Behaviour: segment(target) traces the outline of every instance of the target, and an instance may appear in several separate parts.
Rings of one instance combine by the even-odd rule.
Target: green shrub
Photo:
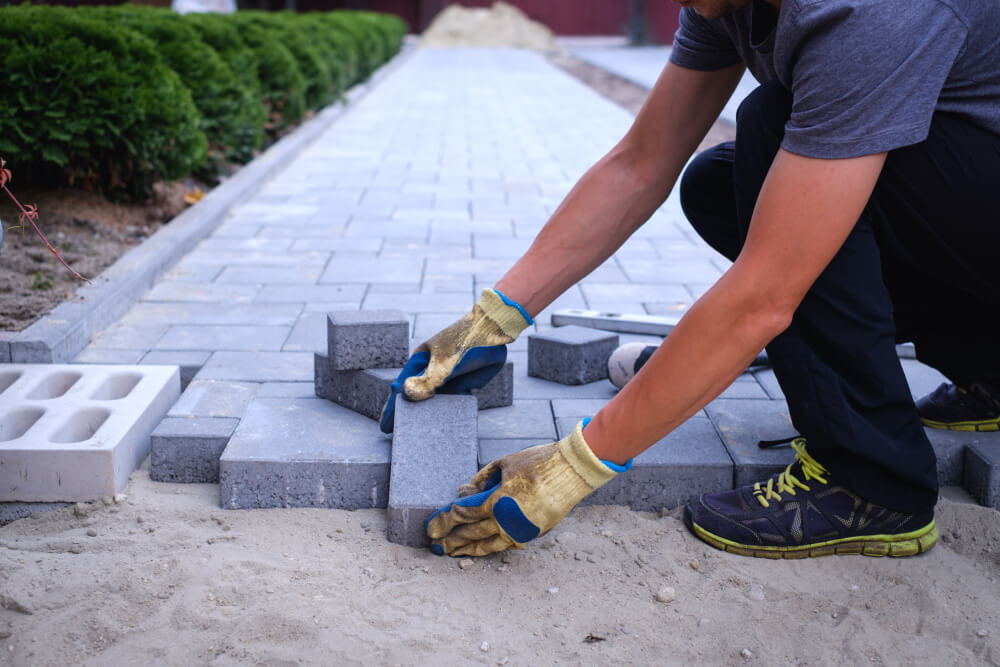
[[[205,162],[207,142],[199,127],[200,117],[189,92],[175,73],[163,63],[150,40],[137,33],[68,8],[41,6],[0,7],[0,52],[5,55],[0,74],[0,153],[16,171],[20,182],[43,186],[60,182],[102,189],[111,196],[147,194],[156,178],[180,179]]]
[[[263,101],[268,110],[267,130],[275,132],[300,121],[306,111],[305,96],[306,82],[292,54],[282,43],[275,32],[264,27],[251,17],[245,17],[242,11],[228,17],[239,32],[242,39],[253,52],[256,57]]]
[[[230,19],[222,15],[210,13],[190,13],[182,16],[184,21],[198,32],[204,42],[213,48],[228,66],[247,96],[243,101],[247,115],[246,123],[237,129],[238,141],[226,158],[242,163],[249,161],[264,141],[263,129],[267,120],[267,108],[264,104],[259,76],[256,56],[243,40],[233,23]]]
[[[277,38],[293,56],[305,82],[305,103],[307,108],[312,109],[321,107],[332,101],[334,94],[334,80],[330,68],[320,51],[302,31],[296,29],[297,22],[295,13],[289,12],[270,12],[243,10],[233,15],[237,22],[255,24]]]
[[[242,86],[231,70],[214,49],[201,40],[197,31],[172,10],[130,5],[116,7],[82,8],[77,10],[126,26],[141,33],[153,41],[165,63],[175,71],[191,92],[192,98],[201,115],[201,128],[208,140],[210,161],[199,175],[209,180],[214,178],[222,161],[233,155],[252,155],[262,142],[262,127],[255,127],[256,119],[250,91]]]

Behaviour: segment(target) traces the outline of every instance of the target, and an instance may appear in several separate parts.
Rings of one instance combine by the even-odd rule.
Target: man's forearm
[[[531,315],[535,316],[557,297],[607,259],[662,203],[677,177],[677,173],[661,175],[658,179],[647,177],[626,150],[616,149],[600,160],[577,183],[538,235],[530,248],[495,286],[499,291],[522,304]]]
[[[596,456],[619,464],[635,456],[681,424],[725,389],[748,365],[761,348],[788,326],[801,299],[845,241],[870,197],[885,158],[884,154],[841,160],[823,160],[800,157],[780,150],[760,194],[744,250],[723,277],[693,306],[635,378],[590,422],[585,435]]]

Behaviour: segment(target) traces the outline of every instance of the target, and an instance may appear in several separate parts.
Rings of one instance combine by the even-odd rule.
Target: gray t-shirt
[[[926,140],[934,111],[955,113],[1000,136],[1000,0],[784,0],[780,12],[761,0],[756,0],[727,17],[709,21],[685,7],[670,58],[676,65],[697,70],[716,70],[743,61],[760,83],[776,79],[793,95],[793,106],[782,147],[793,153],[820,158],[846,158],[886,151]]]

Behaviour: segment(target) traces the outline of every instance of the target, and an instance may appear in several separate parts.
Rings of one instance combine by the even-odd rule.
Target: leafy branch
[[[68,265],[54,246],[50,243],[36,224],[38,217],[37,207],[32,204],[22,205],[7,187],[7,183],[12,179],[11,171],[5,167],[6,162],[0,157],[0,187],[16,205],[21,212],[19,218],[20,226],[13,229],[23,229],[25,221],[29,223],[46,247],[59,261],[65,267],[77,278],[92,285],[90,280],[84,277]]]

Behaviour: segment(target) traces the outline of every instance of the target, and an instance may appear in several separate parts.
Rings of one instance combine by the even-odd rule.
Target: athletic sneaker
[[[689,503],[684,510],[684,522],[696,536],[714,547],[740,555],[778,559],[792,559],[840,554],[861,554],[869,556],[910,556],[925,552],[933,546],[938,537],[933,508],[918,514],[905,514],[871,503],[849,490],[831,482],[829,472],[807,453],[804,439],[798,438],[791,442],[797,458],[785,471],[767,481],[724,492],[703,495]]]
[[[937,429],[963,431],[1000,431],[1000,398],[981,385],[975,383],[966,388],[943,382],[939,387],[916,402],[917,411],[922,421],[926,426]]]

